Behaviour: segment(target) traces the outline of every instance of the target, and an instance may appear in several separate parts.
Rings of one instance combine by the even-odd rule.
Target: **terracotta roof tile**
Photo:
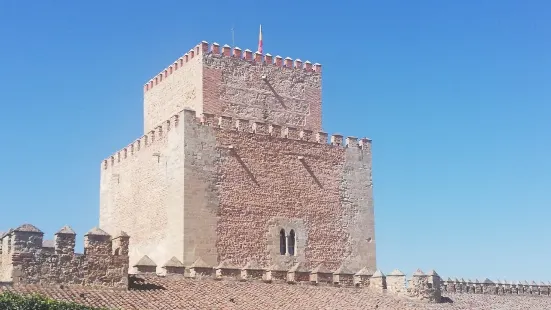
[[[448,296],[454,303],[427,304],[373,291],[369,289],[348,288],[328,286],[294,285],[274,283],[227,281],[218,281],[209,279],[197,280],[181,277],[164,277],[152,275],[132,275],[130,279],[130,290],[95,289],[82,287],[53,286],[49,287],[33,285],[23,286],[0,286],[0,291],[11,291],[22,294],[38,293],[59,300],[76,302],[80,304],[99,307],[116,308],[123,310],[169,310],[192,309],[200,310],[229,309],[254,310],[261,309],[283,309],[287,310],[300,309],[325,309],[338,310],[351,309],[404,310],[424,310],[471,309],[484,310],[497,309],[520,310],[540,310],[551,309],[551,298],[543,296],[516,295],[504,296],[477,294],[452,294]]]

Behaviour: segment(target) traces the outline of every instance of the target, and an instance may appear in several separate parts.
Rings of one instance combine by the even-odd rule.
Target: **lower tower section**
[[[321,263],[334,270],[343,265],[350,269],[376,268],[374,224],[371,172],[371,141],[333,135],[329,145],[327,134],[318,132],[204,113],[199,119],[192,110],[184,110],[156,129],[102,163],[100,226],[110,233],[112,229],[125,230],[130,236],[130,266],[146,255],[160,266],[174,256],[188,266],[200,258],[208,265],[215,266],[222,261],[241,266],[252,260],[264,266],[277,265],[292,266],[299,262],[314,268]]]

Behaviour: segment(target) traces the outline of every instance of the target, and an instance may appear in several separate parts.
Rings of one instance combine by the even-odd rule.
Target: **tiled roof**
[[[124,310],[128,309],[139,310],[166,310],[193,309],[201,310],[232,309],[252,310],[263,309],[271,310],[282,309],[288,310],[325,309],[337,310],[350,309],[405,310],[465,310],[469,309],[486,310],[496,309],[519,310],[542,310],[551,309],[551,298],[543,296],[527,296],[517,295],[503,296],[476,294],[452,294],[448,297],[453,303],[430,304],[408,300],[388,294],[378,293],[366,288],[349,288],[326,286],[315,286],[304,284],[293,285],[273,283],[205,280],[190,279],[179,276],[160,277],[155,275],[130,276],[131,289],[127,291],[104,289],[94,289],[81,287],[73,288],[59,286],[55,287],[27,286],[0,286],[0,291],[8,290],[23,294],[30,293],[38,293],[58,300],[71,301],[90,306],[114,308]]]

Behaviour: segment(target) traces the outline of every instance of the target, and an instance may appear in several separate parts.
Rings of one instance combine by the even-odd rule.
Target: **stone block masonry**
[[[50,243],[43,240],[43,233],[33,225],[25,224],[11,230],[0,238],[2,260],[0,266],[0,282],[10,282],[16,285],[32,284],[49,285],[79,285],[128,289],[128,246],[129,236],[122,232],[114,238],[99,228],[92,229],[84,237],[84,254],[78,254],[74,252],[76,234],[70,227],[65,226],[56,233],[52,248],[48,247]]]
[[[252,119],[296,127],[302,127],[316,131],[322,130],[321,117],[321,65],[290,58],[273,57],[269,54],[264,55],[247,50],[243,51],[238,47],[231,48],[226,45],[221,47],[216,43],[210,45],[203,41],[144,85],[144,133],[148,132],[179,111],[185,108],[194,109],[198,114],[205,113],[230,116],[238,118]]]
[[[236,264],[245,264],[248,258],[263,263],[290,266],[299,262],[309,267],[323,263],[330,268],[336,268],[344,263],[349,268],[376,268],[371,172],[371,140],[333,135],[328,145],[326,133],[228,117],[204,113],[198,118],[195,111],[184,110],[171,118],[156,130],[144,136],[102,163],[100,227],[109,232],[121,228],[133,236],[130,245],[130,264],[134,264],[145,254],[155,261],[167,261],[174,256],[189,265],[199,257],[212,266],[224,260]],[[291,229],[293,233],[293,252],[281,253],[281,231],[285,234],[285,247],[289,246]]]

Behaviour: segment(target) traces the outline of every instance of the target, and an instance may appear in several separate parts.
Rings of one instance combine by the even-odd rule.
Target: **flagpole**
[[[257,51],[261,54],[263,53],[263,46],[262,29],[262,25],[260,24],[259,34],[258,49]]]
[[[232,46],[235,47],[235,41],[234,30],[234,26],[233,24],[231,29],[232,37]]]

